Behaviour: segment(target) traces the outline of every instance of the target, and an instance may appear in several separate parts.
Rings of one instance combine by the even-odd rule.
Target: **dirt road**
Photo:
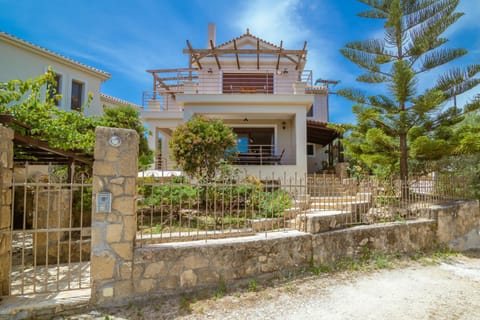
[[[480,252],[474,252],[463,255],[456,256],[442,262],[433,264],[430,259],[417,262],[410,262],[406,265],[379,271],[346,271],[334,274],[315,276],[287,282],[279,286],[263,288],[253,282],[249,291],[233,293],[216,299],[199,300],[191,303],[184,298],[175,306],[171,301],[169,305],[149,304],[143,307],[127,308],[112,313],[110,319],[239,319],[326,319],[330,320],[341,319],[386,319],[391,320],[402,319],[480,319]]]

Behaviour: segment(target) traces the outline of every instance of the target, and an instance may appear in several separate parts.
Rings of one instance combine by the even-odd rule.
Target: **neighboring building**
[[[322,161],[327,159],[322,149],[338,136],[333,130],[326,128],[325,124],[328,120],[328,87],[324,85],[318,86],[312,85],[312,72],[304,69],[307,55],[306,44],[299,50],[284,49],[282,42],[277,46],[253,35],[248,30],[241,36],[217,46],[215,44],[215,25],[209,24],[208,49],[193,49],[189,41],[184,52],[189,55],[189,68],[158,70],[146,70],[153,75],[153,92],[144,92],[142,118],[153,134],[149,139],[150,147],[160,153],[163,160],[167,159],[169,154],[168,142],[173,130],[179,125],[195,115],[221,119],[237,133],[239,155],[236,163],[248,173],[257,175],[283,177],[285,172],[292,178],[295,174],[301,178],[305,173],[322,170]],[[159,133],[161,137],[161,146],[157,146]],[[172,168],[163,162],[162,168]]]
[[[120,106],[130,106],[136,109],[136,110],[140,110],[143,108],[140,106],[132,103],[128,101],[111,96],[101,93],[100,94],[100,101],[102,105],[110,108]]]
[[[44,73],[50,65],[56,74],[57,86],[57,93],[62,95],[62,99],[56,103],[59,108],[67,111],[76,110],[80,110],[81,106],[87,101],[89,91],[92,95],[92,100],[89,107],[85,111],[86,116],[103,114],[103,104],[111,106],[118,102],[118,104],[132,104],[116,98],[101,94],[100,91],[102,83],[110,78],[110,74],[106,72],[81,63],[31,43],[8,34],[4,32],[0,32],[0,82],[5,82],[14,79],[24,80],[36,77]]]

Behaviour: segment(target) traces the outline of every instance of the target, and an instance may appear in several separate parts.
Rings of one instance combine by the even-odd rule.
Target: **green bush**
[[[270,217],[270,218],[283,216],[285,210],[291,207],[291,200],[290,196],[287,191],[283,190],[277,190],[272,192],[262,192],[259,202],[258,206],[258,210],[257,217]]]
[[[199,197],[197,188],[188,185],[178,184],[168,184],[156,186],[145,185],[140,188],[140,192],[144,198],[140,203],[141,205],[150,206],[165,206],[174,208],[178,210],[181,207],[191,207],[195,205]]]
[[[177,127],[173,133],[170,142],[170,147],[171,153],[179,168],[189,176],[194,177],[200,180],[212,180],[215,176],[220,166],[222,160],[227,161],[230,153],[229,150],[234,151],[236,141],[236,137],[231,128],[223,124],[222,120],[214,119],[209,119],[199,116],[194,116],[186,123]]]

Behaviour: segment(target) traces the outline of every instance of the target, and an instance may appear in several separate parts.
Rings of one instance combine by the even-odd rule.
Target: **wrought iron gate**
[[[10,228],[3,231],[10,240],[11,247],[10,258],[9,295],[21,295],[72,290],[90,287],[90,265],[89,261],[90,253],[91,199],[92,186],[90,177],[84,172],[76,173],[73,165],[69,171],[66,166],[38,165],[31,165],[27,163],[21,168],[16,167],[13,176],[13,183],[9,185],[3,184],[0,188],[9,188],[11,197],[11,211]]]

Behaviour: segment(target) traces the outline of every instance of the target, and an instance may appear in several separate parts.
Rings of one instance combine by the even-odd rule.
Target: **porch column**
[[[0,262],[0,296],[5,296],[9,295],[9,278],[11,263],[10,256],[11,244],[10,240],[11,216],[12,188],[13,166],[13,141],[14,133],[12,129],[0,125]]]
[[[153,127],[151,130],[152,134],[151,135],[147,135],[148,148],[154,152],[154,162],[150,167],[151,169],[155,169],[155,164],[157,152],[157,144],[158,138],[157,139],[158,134],[158,131],[156,127]]]
[[[172,163],[170,157],[170,150],[169,148],[170,136],[163,134],[162,135],[162,143],[160,147],[161,147],[162,159],[162,169],[167,170],[171,169]]]
[[[307,141],[306,126],[306,115],[305,111],[301,112],[297,111],[295,115],[295,129],[296,151],[296,164],[298,172],[297,173],[302,177],[307,171],[307,166],[306,145]]]

